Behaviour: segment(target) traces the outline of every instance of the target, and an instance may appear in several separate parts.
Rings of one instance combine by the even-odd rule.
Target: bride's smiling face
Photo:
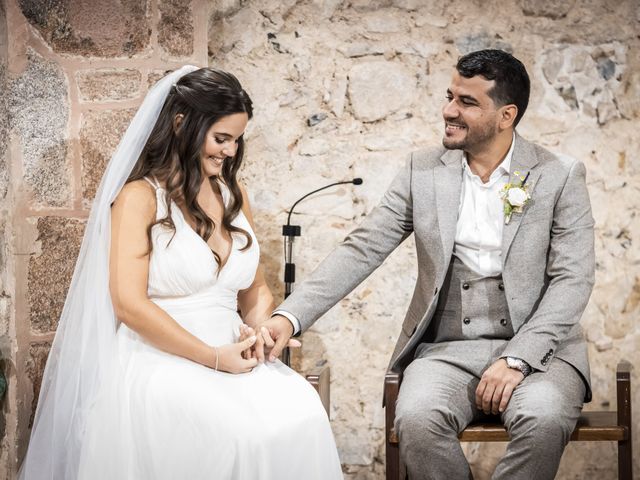
[[[238,147],[238,140],[243,134],[246,128],[248,121],[248,114],[244,113],[236,113],[223,117],[212,125],[207,132],[202,150],[201,159],[201,167],[204,175],[208,177],[217,176],[221,174],[224,161],[229,157],[234,157]]]

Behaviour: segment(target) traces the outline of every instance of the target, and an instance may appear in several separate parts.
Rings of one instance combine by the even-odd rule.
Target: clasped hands
[[[276,315],[258,324],[255,329],[243,323],[240,327],[240,336],[236,343],[218,347],[219,365],[218,370],[234,373],[245,373],[250,371],[260,363],[267,361],[274,362],[279,356],[285,347],[299,348],[302,344],[297,340],[290,338],[293,334],[293,326],[287,318],[280,315]]]
[[[244,324],[241,325],[239,342],[234,344],[244,367],[243,371],[249,371],[259,363],[263,363],[267,357],[271,363],[276,360],[286,346],[295,348],[301,345],[299,341],[290,338],[293,334],[293,326],[287,318],[280,315],[275,315],[257,326],[256,330]],[[483,374],[475,393],[476,406],[486,414],[496,414],[504,412],[516,387],[525,377],[519,370],[508,367],[506,360],[502,358],[493,363]]]

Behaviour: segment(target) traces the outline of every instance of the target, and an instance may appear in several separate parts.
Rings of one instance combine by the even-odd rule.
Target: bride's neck
[[[204,178],[200,188],[198,195],[198,199],[206,201],[211,199],[221,194],[218,184],[215,180],[215,178],[205,177]]]

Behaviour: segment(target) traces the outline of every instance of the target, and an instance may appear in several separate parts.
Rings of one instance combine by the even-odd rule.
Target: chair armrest
[[[628,361],[624,360],[623,360],[618,363],[617,368],[617,379],[625,378],[629,379],[631,370],[631,365]]]
[[[383,402],[385,407],[385,414],[386,432],[387,440],[389,440],[394,426],[395,418],[396,403],[402,378],[402,374],[391,370],[388,370],[385,376],[385,381]]]
[[[631,432],[631,387],[630,383],[631,379],[631,364],[624,360],[618,363],[616,375],[617,397],[617,413],[618,425],[627,427]]]
[[[328,416],[330,416],[330,368],[326,365],[314,367],[305,377],[318,393]]]

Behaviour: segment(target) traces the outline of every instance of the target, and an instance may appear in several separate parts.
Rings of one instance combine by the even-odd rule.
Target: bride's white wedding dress
[[[236,375],[215,371],[196,363],[156,349],[122,323],[118,330],[118,366],[115,377],[106,383],[88,415],[87,428],[82,447],[79,478],[89,480],[231,479],[236,480],[327,480],[343,478],[334,440],[327,417],[317,394],[305,379],[278,361],[260,365],[249,373]],[[243,252],[244,237],[234,234],[230,256],[220,271],[209,247],[185,220],[179,208],[174,204],[171,209],[176,233],[158,224],[152,229],[153,249],[150,259],[148,286],[149,297],[186,329],[210,345],[223,345],[237,341],[241,319],[237,312],[237,293],[251,285],[259,262],[259,247],[249,223],[241,211],[232,223],[251,234],[254,244]],[[157,201],[157,219],[166,216],[164,189],[155,185]],[[227,186],[220,184],[225,205],[230,197]]]

